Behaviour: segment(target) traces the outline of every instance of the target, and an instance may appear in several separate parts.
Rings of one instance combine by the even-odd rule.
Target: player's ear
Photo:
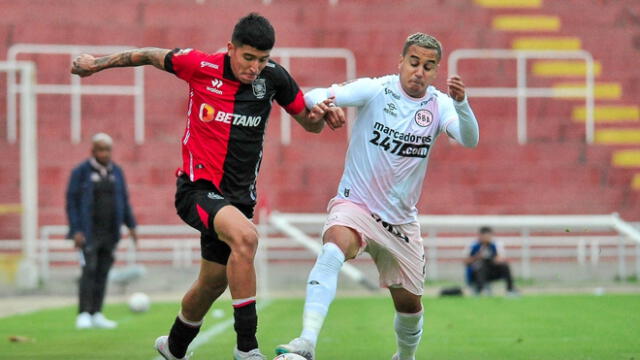
[[[227,45],[227,49],[229,53],[230,52],[235,48],[232,42],[230,41],[228,41]]]
[[[400,70],[404,59],[404,56],[401,54],[399,58],[398,69],[399,70]]]

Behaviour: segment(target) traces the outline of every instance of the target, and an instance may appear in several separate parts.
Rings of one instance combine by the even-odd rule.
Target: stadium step
[[[559,31],[561,26],[560,18],[558,16],[544,15],[496,15],[492,21],[492,27],[494,30],[519,32],[523,31],[540,32],[552,32]]]
[[[474,3],[479,6],[487,8],[538,8],[542,7],[542,0],[474,0]]]
[[[540,77],[584,77],[586,73],[586,65],[584,61],[578,60],[541,60],[533,62],[531,70],[533,75]],[[594,61],[594,76],[596,77],[600,76],[603,67],[599,61]]]
[[[630,168],[640,168],[640,149],[632,149],[628,150],[618,150],[612,154],[612,163],[615,167]]]
[[[622,95],[622,84],[615,82],[597,82],[594,87],[594,98],[598,100],[619,100]],[[571,99],[584,100],[584,96],[580,96],[562,93],[567,90],[584,90],[586,86],[584,82],[559,82],[552,85],[554,92],[554,98],[564,100]]]
[[[22,208],[21,204],[17,203],[1,203],[0,206],[0,216],[2,215],[13,214],[17,214],[21,213],[22,209]]]
[[[595,142],[599,144],[606,145],[640,145],[640,128],[627,128],[625,129],[601,129],[596,131],[595,138]]]
[[[596,105],[594,111],[594,118],[596,122],[601,123],[633,122],[637,122],[640,121],[640,107],[632,105]],[[586,110],[585,106],[577,106],[573,108],[572,115],[572,120],[579,122],[584,122],[586,117]]]
[[[632,181],[632,189],[635,190],[640,191],[640,173],[636,173],[633,178]]]
[[[530,37],[518,37],[513,39],[512,44],[512,48],[515,50],[579,50],[582,46],[582,40],[578,37],[565,36],[563,37],[540,37],[532,36]]]

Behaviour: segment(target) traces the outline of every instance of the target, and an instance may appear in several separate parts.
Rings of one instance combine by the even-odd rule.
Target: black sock
[[[256,302],[252,302],[248,304],[238,307],[234,307],[234,318],[235,320],[234,327],[237,334],[237,346],[239,351],[248,352],[258,347],[258,343],[256,338],[257,324]]]
[[[170,352],[174,357],[181,358],[185,356],[188,347],[191,342],[196,336],[200,330],[200,326],[193,326],[186,324],[177,317],[170,331],[168,343]]]

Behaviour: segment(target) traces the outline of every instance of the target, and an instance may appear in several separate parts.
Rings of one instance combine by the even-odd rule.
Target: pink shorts
[[[403,288],[416,295],[422,295],[424,291],[424,285],[426,266],[424,250],[419,223],[415,222],[398,225],[392,225],[385,222],[362,207],[350,201],[339,199],[333,199],[329,202],[328,209],[329,214],[322,231],[323,235],[332,226],[344,226],[355,230],[360,235],[361,247],[360,251],[366,251],[371,255],[378,269],[380,286],[387,288]]]

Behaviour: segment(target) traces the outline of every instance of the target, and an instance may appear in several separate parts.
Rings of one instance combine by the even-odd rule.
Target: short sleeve
[[[439,99],[438,110],[440,118],[438,133],[444,133],[449,125],[453,122],[458,121],[459,118],[454,106],[453,99],[446,95],[440,93]]]
[[[203,52],[189,48],[183,49],[176,48],[172,50],[165,56],[164,65],[166,71],[173,73],[180,78],[188,82],[190,81],[193,75],[200,67],[200,62],[206,58],[207,54]]]
[[[274,98],[276,102],[286,110],[290,115],[297,115],[305,109],[304,102],[304,97],[299,87],[291,75],[287,72],[285,68],[275,63],[269,63],[275,65],[276,83],[276,94]]]

